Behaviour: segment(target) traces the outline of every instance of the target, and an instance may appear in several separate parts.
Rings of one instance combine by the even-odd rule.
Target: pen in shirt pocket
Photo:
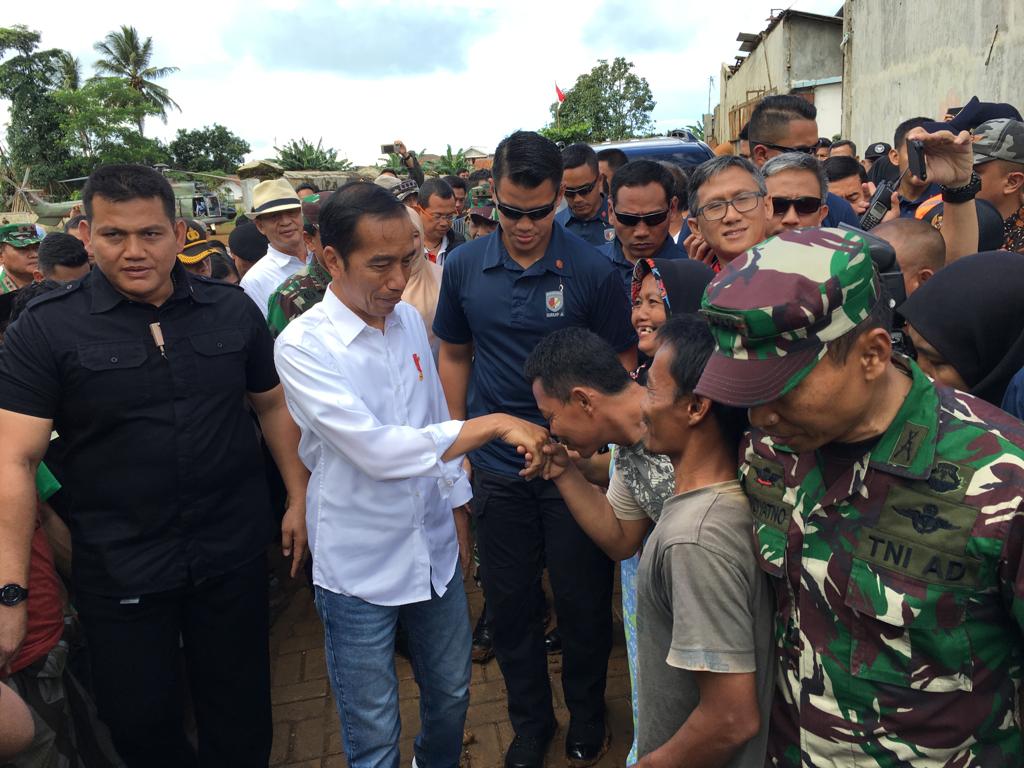
[[[414,353],[412,355],[412,359],[418,373],[418,377],[420,381],[424,380],[423,370],[421,364],[418,354]]]

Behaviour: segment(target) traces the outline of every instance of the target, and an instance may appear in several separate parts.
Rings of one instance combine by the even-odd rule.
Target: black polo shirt
[[[469,418],[499,412],[506,413],[544,425],[524,370],[525,360],[538,342],[548,334],[563,327],[584,327],[603,337],[618,351],[627,350],[638,341],[630,320],[630,306],[615,268],[595,248],[556,224],[544,256],[525,270],[508,255],[500,231],[461,246],[447,258],[433,328],[436,337],[453,344],[474,343],[474,359],[467,400]],[[524,461],[511,446],[495,441],[470,454],[473,465],[487,471],[517,477]]]
[[[73,547],[73,579],[76,589],[121,598],[169,590],[227,572],[258,556],[268,543],[270,514],[259,443],[244,395],[268,391],[278,384],[271,336],[259,309],[238,287],[197,277],[175,265],[173,294],[160,308],[130,301],[115,290],[99,269],[58,291],[39,297],[8,330],[0,350],[0,409],[52,420],[67,449],[65,477],[71,502],[70,523]],[[159,321],[165,342],[165,357],[156,346],[149,326]]]

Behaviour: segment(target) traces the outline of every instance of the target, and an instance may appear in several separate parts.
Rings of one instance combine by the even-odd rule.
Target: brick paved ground
[[[342,749],[338,719],[326,674],[322,629],[308,590],[291,583],[285,607],[273,626],[271,637],[274,737],[271,765],[286,768],[336,768],[347,765]],[[464,752],[464,768],[492,768],[502,765],[504,752],[513,736],[506,709],[504,684],[496,660],[484,665],[474,664],[467,727],[473,739]],[[632,735],[629,695],[629,679],[616,589],[615,643],[610,661],[606,698],[613,737],[610,751],[599,765],[603,768],[624,765]],[[418,693],[409,663],[397,657],[402,734],[401,766],[408,766],[412,759],[412,742],[418,730]],[[560,656],[549,659],[556,714],[560,726],[547,757],[548,767],[564,766],[564,737],[568,714],[564,704],[560,681]],[[482,596],[470,580],[468,587],[471,616],[474,624],[481,608]]]

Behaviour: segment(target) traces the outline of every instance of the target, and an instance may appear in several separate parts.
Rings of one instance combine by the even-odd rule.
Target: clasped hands
[[[524,458],[524,467],[518,474],[526,480],[539,478],[552,481],[562,474],[571,463],[579,459],[579,454],[554,440],[547,429],[531,422],[511,416],[506,415],[498,435],[503,442],[516,447],[517,452]]]

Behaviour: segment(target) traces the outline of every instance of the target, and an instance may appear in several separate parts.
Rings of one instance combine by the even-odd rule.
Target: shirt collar
[[[562,276],[572,276],[571,260],[569,254],[569,247],[565,241],[567,236],[562,227],[553,225],[551,237],[543,257],[530,267],[530,271],[549,271]],[[487,238],[486,248],[481,261],[483,271],[507,264],[511,266],[514,270],[523,271],[521,267],[512,260],[502,240],[502,229],[500,223],[497,231]]]
[[[602,195],[601,203],[594,216],[588,219],[582,219],[574,215],[571,208],[565,208],[569,212],[568,219],[586,223],[595,222],[599,221],[603,223],[608,223],[608,206],[606,197]]]
[[[893,474],[910,478],[927,479],[934,461],[938,439],[940,402],[938,393],[933,382],[909,359],[895,358],[894,363],[911,377],[911,388],[896,416],[871,453],[870,463],[872,467]]]
[[[329,285],[321,303],[328,318],[338,333],[343,344],[347,347],[366,329],[377,331],[369,326],[338,298]],[[403,325],[399,314],[393,310],[387,317],[385,321],[385,331],[392,327]]]
[[[120,293],[110,282],[100,268],[95,266],[85,279],[90,287],[91,297],[90,313],[97,314],[111,310],[123,301],[130,302],[132,300]],[[191,274],[177,260],[171,272],[171,278],[174,284],[174,288],[166,303],[190,297],[200,303],[209,303],[213,301],[212,297],[204,296],[195,292],[191,280]]]
[[[283,266],[289,264],[293,261],[303,264],[308,264],[312,255],[307,251],[305,263],[296,257],[278,250],[273,246],[268,244],[267,252],[265,258],[269,258],[276,263]]]
[[[678,255],[679,248],[669,235],[656,253],[650,258],[657,259],[665,258],[670,259]],[[625,255],[620,241],[617,236],[612,242],[612,261],[618,264],[630,267],[631,269],[635,268],[635,263],[631,262]]]

